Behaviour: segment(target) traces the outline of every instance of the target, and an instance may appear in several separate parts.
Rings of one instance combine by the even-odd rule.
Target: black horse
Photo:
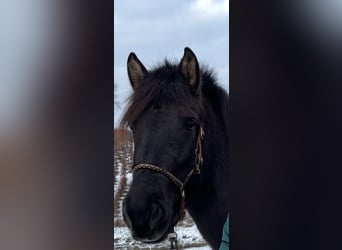
[[[222,229],[228,213],[228,192],[227,188],[228,176],[228,94],[216,84],[212,71],[200,68],[195,55],[189,48],[185,48],[184,55],[179,64],[174,64],[167,61],[162,65],[148,72],[133,52],[129,55],[127,63],[129,79],[134,91],[130,98],[130,102],[121,122],[121,126],[129,126],[133,132],[135,149],[134,153],[133,180],[129,191],[123,203],[123,217],[132,234],[134,239],[144,242],[152,243],[164,240],[173,229],[183,212],[184,203],[204,238],[214,249],[218,249],[221,241]]]

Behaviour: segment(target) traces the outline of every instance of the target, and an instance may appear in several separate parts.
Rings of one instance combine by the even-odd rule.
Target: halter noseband
[[[202,141],[204,137],[204,131],[202,127],[200,127],[200,129],[199,133],[197,137],[197,142],[195,151],[196,159],[195,166],[190,170],[186,176],[185,180],[183,182],[178,179],[180,178],[178,178],[168,171],[162,168],[152,164],[147,164],[145,163],[135,164],[132,168],[133,173],[139,169],[146,169],[154,171],[163,175],[167,177],[177,186],[181,193],[181,204],[179,217],[182,218],[184,214],[185,204],[185,194],[184,189],[186,184],[194,173],[196,174],[200,174],[200,168],[203,162],[202,149]]]

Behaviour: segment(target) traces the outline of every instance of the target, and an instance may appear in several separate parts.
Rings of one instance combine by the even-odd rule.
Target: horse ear
[[[196,57],[192,50],[187,47],[184,50],[184,54],[182,60],[181,58],[180,66],[180,70],[184,76],[185,76],[189,83],[194,89],[196,92],[199,86],[200,80],[200,78],[199,65]]]
[[[131,52],[129,55],[127,62],[127,69],[130,82],[134,90],[135,89],[141,81],[145,78],[148,72],[144,66],[140,61],[135,54],[136,53]]]

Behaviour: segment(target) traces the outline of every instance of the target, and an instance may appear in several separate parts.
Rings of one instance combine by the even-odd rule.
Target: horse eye
[[[191,129],[195,126],[196,123],[195,123],[194,119],[190,118],[191,119],[186,119],[185,126],[186,128]]]
[[[130,125],[129,128],[130,129],[133,134],[134,132],[134,126],[132,125]]]

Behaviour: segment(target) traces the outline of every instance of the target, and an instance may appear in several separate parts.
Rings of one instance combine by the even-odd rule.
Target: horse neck
[[[228,187],[228,136],[221,118],[213,115],[216,113],[208,107],[206,112],[212,112],[211,115],[206,115],[207,119],[204,122],[205,138],[203,142],[203,157],[204,161],[201,170],[201,174],[193,176],[186,190],[186,207],[194,220],[200,232],[210,245],[216,250],[221,239],[222,227],[227,217],[228,211],[228,199],[227,195]]]
[[[219,110],[215,109],[214,105],[211,105],[208,100],[204,100],[204,124],[203,124],[205,135],[203,142],[203,164],[201,168],[201,174],[194,177],[190,183],[189,192],[189,207],[195,202],[198,207],[198,198],[201,202],[203,197],[214,202],[222,202],[222,197],[225,197],[225,193],[227,192],[228,174],[228,133],[225,121],[223,120]],[[221,198],[217,198],[218,195]]]
[[[207,182],[209,186],[210,185],[217,186],[217,188],[222,189],[223,185],[227,183],[228,173],[228,140],[227,121],[224,121],[224,115],[222,115],[222,110],[218,110],[217,105],[213,105],[208,99],[204,99],[204,122],[205,138],[203,142],[203,157],[204,161],[202,166],[203,170],[202,181],[201,185],[205,188]]]
[[[202,190],[204,195],[208,194],[209,196],[213,192],[218,193],[223,192],[226,190],[228,179],[228,138],[227,131],[225,131],[225,125],[220,121],[220,117],[214,116],[210,117],[206,116],[209,118],[205,122],[205,138],[203,142],[203,163],[200,178],[200,182],[196,182],[195,185],[199,186],[198,190]]]

